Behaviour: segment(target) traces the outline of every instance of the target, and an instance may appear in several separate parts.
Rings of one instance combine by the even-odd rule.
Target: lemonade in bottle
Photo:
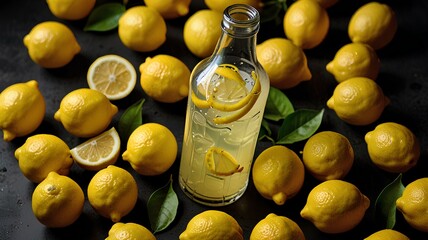
[[[179,179],[180,186],[186,194],[194,200],[205,205],[218,206],[230,204],[242,196],[248,184],[250,171],[265,106],[269,90],[269,78],[257,60],[256,55],[256,35],[259,29],[260,19],[258,11],[249,5],[237,4],[226,8],[221,25],[223,32],[212,56],[203,60],[193,69],[191,77],[181,160]]]

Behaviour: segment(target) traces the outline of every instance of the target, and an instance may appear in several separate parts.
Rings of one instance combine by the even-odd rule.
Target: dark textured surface
[[[353,183],[371,199],[371,206],[360,225],[347,233],[332,235],[320,233],[310,222],[300,218],[299,213],[306,201],[307,194],[318,182],[307,174],[305,184],[297,196],[287,201],[285,205],[279,206],[261,197],[250,182],[248,189],[239,201],[229,206],[217,208],[232,215],[244,229],[247,240],[254,225],[271,212],[289,217],[298,223],[309,240],[338,239],[361,239],[380,229],[373,217],[373,207],[378,193],[397,176],[384,172],[374,167],[368,158],[364,135],[381,122],[393,121],[409,127],[421,141],[422,152],[420,160],[416,167],[403,175],[403,183],[407,184],[415,179],[428,176],[427,152],[428,88],[427,52],[428,10],[427,3],[423,1],[387,1],[396,12],[399,23],[398,31],[393,41],[385,48],[377,51],[383,65],[377,81],[391,101],[378,121],[368,126],[360,127],[351,126],[341,121],[325,104],[336,84],[332,76],[325,71],[325,64],[331,60],[338,49],[349,41],[346,30],[348,21],[353,12],[366,1],[343,0],[328,10],[331,22],[329,34],[323,43],[314,49],[305,51],[313,77],[311,81],[305,82],[294,88],[285,92],[296,108],[326,109],[320,130],[338,131],[348,137],[356,153],[354,165],[345,180]],[[0,91],[14,83],[36,79],[46,100],[47,110],[43,124],[32,134],[49,133],[59,136],[72,148],[83,141],[67,133],[53,117],[63,96],[74,89],[87,87],[86,72],[89,66],[97,57],[107,54],[118,54],[130,60],[137,69],[146,57],[162,53],[176,56],[185,62],[192,69],[199,60],[186,49],[181,36],[183,25],[187,17],[168,21],[168,34],[166,43],[154,52],[142,53],[133,52],[122,45],[115,30],[104,33],[82,32],[85,21],[70,22],[57,19],[49,12],[45,1],[18,0],[2,2],[0,9]],[[47,229],[36,220],[31,210],[31,195],[36,185],[27,180],[21,173],[13,153],[27,139],[23,137],[9,142],[0,141],[0,239],[105,239],[112,222],[96,214],[86,200],[83,214],[72,226],[61,229]],[[72,29],[82,48],[81,53],[69,64],[61,69],[49,70],[41,68],[31,61],[22,42],[23,38],[35,24],[48,20],[56,20],[64,23]],[[183,195],[177,184],[179,158],[167,173],[157,177],[146,177],[136,174],[127,163],[119,159],[117,165],[129,170],[137,180],[139,188],[139,200],[134,210],[121,221],[126,222],[136,222],[149,227],[146,206],[149,195],[156,189],[164,185],[172,174],[180,203],[177,217],[169,228],[155,236],[159,239],[177,239],[189,220],[195,215],[210,208],[196,204]],[[155,102],[146,96],[138,83],[131,95],[123,100],[113,102],[121,109],[111,124],[115,125],[124,109],[141,98],[147,99],[143,111],[144,122],[158,122],[170,128],[176,137],[180,148],[182,142],[186,100],[173,104],[163,104]],[[428,234],[411,229],[398,211],[396,228],[414,240],[428,239]],[[78,182],[86,194],[86,187],[94,173],[73,166],[70,177]],[[276,26],[263,24],[260,31],[259,42],[274,36],[284,37],[282,25]],[[191,6],[192,13],[204,6],[201,0],[194,0]],[[287,146],[298,153],[303,147],[303,142]],[[256,155],[271,144],[267,142],[259,142]],[[143,0],[131,1],[131,5],[143,4]]]

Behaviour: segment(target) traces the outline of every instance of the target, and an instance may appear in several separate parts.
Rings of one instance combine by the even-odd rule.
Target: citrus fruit
[[[268,74],[271,86],[281,89],[289,89],[299,84],[300,82],[310,80],[312,76],[307,64],[307,59],[301,48],[293,44],[290,40],[283,38],[272,38],[263,42],[256,47],[257,58],[260,63]]]
[[[87,191],[89,203],[97,213],[104,217],[111,219],[114,222],[119,222],[121,218],[129,213],[134,207],[138,198],[138,189],[136,181],[130,173],[124,169],[113,165],[110,165],[99,171],[93,176],[88,185]]]
[[[284,146],[277,145],[265,149],[255,160],[252,170],[252,178],[257,191],[265,198],[273,201],[278,205],[282,205],[289,199],[296,195],[300,190],[304,181],[304,165],[296,153]]]
[[[179,239],[182,240],[196,240],[200,239],[215,240],[243,240],[243,231],[239,224],[233,217],[226,213],[222,211],[214,210],[207,210],[203,212],[198,214],[191,219],[188,223],[185,230],[180,234]]]
[[[0,93],[0,127],[3,131],[3,139],[6,141],[12,141],[14,138],[27,135],[37,129],[42,122],[45,115],[46,107],[44,98],[38,87],[38,81],[32,80],[25,83],[16,83],[9,86]]]
[[[236,4],[247,4],[252,6],[255,8],[260,10],[262,8],[263,4],[261,0],[230,0],[226,1],[222,0],[204,0],[205,4],[209,9],[214,10],[218,12],[223,13],[226,8],[231,5]]]
[[[114,127],[104,132],[99,135],[88,140],[84,142],[73,148],[70,152],[75,162],[84,169],[96,171],[100,170],[106,167],[115,163],[119,155],[120,151],[120,139],[118,134]]]
[[[69,20],[78,20],[87,17],[94,7],[97,0],[46,0],[47,4],[52,14],[59,18]]]
[[[340,180],[327,180],[314,187],[310,192],[307,198],[307,201],[303,209],[301,210],[300,215],[314,224],[316,228],[325,233],[342,233],[352,229],[361,222],[370,204],[370,200],[363,194],[360,191],[356,186],[351,183]]]
[[[140,126],[133,131],[128,139],[126,151],[122,154],[123,160],[128,161],[131,165],[133,169],[142,175],[152,176],[161,174],[167,171],[172,165],[174,163],[177,156],[178,147],[176,139],[172,132],[166,127],[157,123],[147,123]]]
[[[351,17],[348,27],[348,34],[352,42],[359,42],[368,44],[376,50],[384,47],[391,42],[397,30],[397,21],[395,13],[387,4],[376,2],[369,2],[359,8]]]
[[[96,59],[90,66],[87,73],[87,80],[89,88],[100,91],[102,93],[110,100],[116,100],[121,99],[127,96],[131,93],[135,86],[137,77],[135,68],[133,66],[129,61],[122,57],[117,55],[105,55]]]
[[[388,172],[401,173],[405,172],[416,165],[421,151],[419,141],[411,130],[400,124],[392,122],[378,124],[373,131],[368,132],[365,136],[365,140],[367,144],[367,148],[370,158],[375,165]]]
[[[334,59],[326,65],[326,70],[333,75],[338,82],[341,82],[354,77],[366,77],[376,81],[380,68],[380,61],[374,49],[368,45],[363,43],[349,43],[340,48],[335,55]]]
[[[61,175],[68,175],[73,162],[68,145],[62,140],[54,135],[46,134],[38,134],[29,137],[21,147],[17,148],[14,154],[19,163],[19,167],[24,176],[32,182],[39,183],[45,179],[50,172],[55,172]]]
[[[145,5],[152,8],[156,9],[161,15],[164,19],[173,19],[187,15],[189,12],[189,6],[191,2],[191,0],[165,0],[161,1],[157,0],[144,0]]]
[[[350,170],[353,164],[354,158],[354,152],[352,146],[347,138],[343,135],[339,133],[331,131],[322,131],[311,136],[307,141],[304,146],[302,159],[306,169],[312,176],[321,181],[344,178]]]
[[[223,18],[222,13],[212,10],[208,9],[204,9],[196,12],[189,17],[186,21],[183,30],[183,36],[184,42],[187,48],[196,56],[200,58],[204,58],[210,56],[213,52],[216,46],[217,42],[221,35],[222,31],[220,26]]]
[[[319,45],[324,39],[328,32],[329,26],[329,17],[326,10],[317,2],[312,0],[300,0],[292,3],[287,10],[284,16],[283,23],[284,30],[286,37],[292,41],[295,45],[304,49],[311,49]]]
[[[428,214],[427,216],[428,209],[428,177],[417,179],[410,183],[406,186],[401,197],[396,200],[396,206],[399,211],[403,214],[404,218],[407,222],[411,226],[416,229],[423,232],[428,232]]]
[[[78,184],[70,178],[66,176],[60,175],[55,172],[50,172],[46,178],[35,187],[32,196],[32,210],[36,218],[44,225],[51,228],[59,228],[69,226],[77,220],[83,211],[84,201],[84,193]]]
[[[133,50],[141,52],[149,52],[158,49],[166,40],[166,35],[167,29],[165,21],[163,18],[155,9],[144,6],[135,6],[128,9],[120,18],[118,24],[118,32],[120,39],[125,46]]]
[[[124,223],[118,222],[113,225],[110,229],[108,233],[108,237],[104,240],[135,240],[139,239],[144,240],[156,240],[155,236],[146,228],[143,226],[139,224],[133,223]]]
[[[387,240],[385,239],[392,240],[410,240],[408,237],[401,233],[395,230],[391,229],[384,229],[376,232],[365,238],[363,239],[366,240]]]
[[[218,147],[212,146],[207,151],[206,156],[205,154],[205,159],[208,169],[214,174],[224,176],[228,176],[238,172],[242,172],[243,168],[237,161],[230,153],[223,149]]]
[[[250,236],[250,240],[305,240],[304,234],[300,227],[292,220],[288,218],[283,216],[279,216],[273,213],[270,213],[263,219],[258,222],[253,229]]]
[[[170,103],[178,102],[188,96],[189,89],[190,69],[179,59],[169,55],[160,54],[153,57],[146,58],[145,62],[140,65],[139,69],[141,73],[140,83],[145,93],[158,102]]]
[[[363,77],[355,77],[339,83],[334,90],[332,97],[327,102],[327,106],[331,109],[335,111],[338,117],[347,123],[354,125],[368,125],[379,119],[385,107],[389,104],[390,100],[384,95],[380,86],[376,84],[376,82],[371,79]]]
[[[23,41],[28,50],[29,55],[32,60],[39,65],[45,68],[58,68],[67,65],[74,57],[74,56],[80,52],[81,48],[76,39],[72,31],[65,25],[61,23],[53,21],[47,21],[38,24],[32,28],[30,32],[24,37]]]
[[[77,89],[64,96],[57,111],[54,115],[55,120],[61,122],[65,129],[74,136],[83,137],[92,137],[98,135],[106,129],[110,123],[114,115],[118,112],[118,108],[110,102],[104,94],[96,90],[85,88]]]

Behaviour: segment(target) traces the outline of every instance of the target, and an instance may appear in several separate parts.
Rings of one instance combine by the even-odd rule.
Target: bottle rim
[[[222,29],[229,34],[238,37],[248,37],[254,35],[259,31],[260,25],[260,15],[257,9],[247,4],[234,4],[227,7],[224,11],[222,25]]]

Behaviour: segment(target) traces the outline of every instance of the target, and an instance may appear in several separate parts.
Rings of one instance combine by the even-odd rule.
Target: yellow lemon
[[[137,77],[135,68],[130,62],[121,56],[111,54],[102,56],[96,59],[90,66],[87,73],[87,81],[90,88],[102,92],[108,99],[113,100],[118,100],[123,98],[127,96],[131,93],[135,86]]]
[[[143,226],[139,224],[133,223],[124,223],[118,222],[113,225],[110,229],[108,233],[108,237],[104,240],[134,240],[138,239],[145,240],[156,240],[155,236],[146,228]]]
[[[82,143],[70,150],[71,155],[77,164],[83,168],[89,170],[97,171],[115,163],[119,155],[120,151],[120,138],[115,128],[111,128],[110,130],[106,131],[101,134],[86,141]]]
[[[92,137],[98,135],[108,127],[113,117],[118,111],[118,109],[115,105],[111,104],[107,97],[100,92],[95,90],[85,88],[81,88],[68,93],[61,101],[58,111],[54,114],[54,118],[61,123],[68,132],[79,137]]]
[[[52,14],[59,18],[69,20],[78,20],[87,17],[94,7],[97,0],[46,0],[47,4]]]
[[[65,25],[61,23],[53,21],[46,21],[38,24],[31,29],[30,33],[25,36],[23,40],[25,46],[27,47],[30,58],[36,63],[45,68],[58,68],[67,65],[74,57],[74,56],[80,52],[81,48],[76,39],[72,31]]]
[[[125,46],[133,50],[141,52],[148,52],[158,49],[166,40],[166,35],[167,29],[165,21],[163,18],[155,9],[144,6],[136,6],[128,9],[120,18],[118,24],[118,32],[120,39]]]
[[[348,123],[354,125],[367,125],[376,121],[381,115],[385,107],[389,104],[390,100],[384,95],[380,86],[376,84],[376,82],[368,78],[362,77],[354,77],[338,84],[334,90],[332,97],[327,101],[327,105],[330,109],[334,110],[339,118]]]
[[[327,233],[342,233],[352,229],[361,222],[370,204],[370,200],[353,184],[340,180],[327,180],[314,187],[310,192],[307,198],[307,201],[300,213],[302,217],[310,221],[321,231]]]
[[[189,88],[190,70],[181,60],[172,56],[162,54],[146,58],[145,62],[140,65],[139,69],[141,73],[140,83],[145,93],[154,99],[154,100],[166,103],[172,103],[180,101],[188,95]]]
[[[265,149],[255,160],[252,171],[252,178],[257,191],[265,198],[273,201],[278,205],[283,205],[287,200],[291,198],[299,192],[304,182],[304,165],[296,153],[284,146],[277,145]]]
[[[208,149],[206,154],[205,157],[206,165],[211,172],[211,173],[222,176],[228,176],[238,172],[241,172],[243,169],[243,167],[239,165],[239,164],[235,158],[230,153],[223,149],[218,147],[213,146]]]
[[[93,176],[88,185],[87,191],[89,203],[97,213],[104,217],[111,219],[114,222],[119,222],[121,218],[129,213],[134,207],[138,198],[138,189],[137,184],[133,176],[126,170],[110,164],[109,166],[99,171]]]
[[[341,82],[354,77],[366,77],[376,81],[380,68],[380,61],[374,49],[367,44],[359,43],[350,43],[340,48],[335,55],[334,59],[326,65],[326,70],[333,75],[338,82]]]
[[[354,158],[354,152],[352,146],[347,138],[341,134],[331,131],[323,131],[314,135],[309,138],[304,146],[302,159],[306,169],[312,176],[321,181],[344,178],[350,170],[353,164]]]
[[[250,240],[305,240],[304,234],[300,227],[292,220],[286,217],[277,215],[272,213],[270,213],[263,219],[259,221],[253,229],[250,236]]]
[[[348,27],[348,34],[352,42],[358,42],[365,43],[371,46],[376,50],[384,47],[392,40],[397,30],[397,20],[394,11],[386,4],[375,2],[369,2],[358,9],[351,17]]]
[[[180,240],[198,240],[202,239],[211,240],[243,240],[243,231],[239,224],[233,217],[226,213],[222,211],[214,210],[207,210],[193,217],[188,223],[184,232],[181,233],[179,237]]]
[[[326,10],[320,6],[318,2],[311,0],[301,0],[292,3],[286,12],[284,17],[283,24],[285,34],[295,45],[304,49],[310,49],[319,45],[324,39],[327,34],[329,27],[329,17]]]
[[[32,80],[25,83],[19,83],[13,84],[5,89],[0,94],[0,127],[3,131],[3,139],[6,141],[10,141],[17,137],[28,135],[39,127],[45,115],[46,107],[45,100],[38,87],[38,81]]]
[[[405,188],[401,197],[396,200],[396,206],[398,210],[402,213],[405,219],[409,224],[411,226],[419,231],[428,232],[428,193],[428,178],[424,177],[416,180],[408,184]]]
[[[131,164],[132,168],[140,174],[145,175],[152,176],[161,174],[167,171],[172,165],[174,163],[177,156],[178,147],[176,139],[172,132],[166,127],[160,124],[154,123],[146,123],[134,130],[128,139],[126,151],[122,154],[123,160],[127,161]]]
[[[208,9],[204,9],[196,12],[187,19],[184,26],[183,31],[183,37],[185,44],[190,51],[195,55],[200,58],[204,58],[210,56],[213,52],[216,46],[218,40],[222,32],[220,25],[223,17],[222,13],[212,10]]]
[[[401,233],[395,230],[391,229],[384,229],[376,232],[365,238],[363,239],[366,240],[410,240],[408,237]]]
[[[161,0],[163,1],[155,0],[144,0],[145,5],[152,8],[156,9],[161,15],[164,19],[172,19],[184,16],[188,14],[189,12],[189,6],[191,2],[191,0]]]
[[[214,10],[221,13],[229,6],[235,4],[247,4],[252,6],[257,9],[261,9],[263,5],[262,1],[260,0],[226,0],[228,1],[222,0],[204,0],[204,1],[206,5],[209,9]]]
[[[51,228],[57,228],[69,226],[77,220],[83,211],[84,201],[84,193],[78,184],[69,177],[60,175],[54,172],[50,172],[46,178],[35,187],[32,196],[32,210],[36,218],[44,225]]]
[[[68,145],[62,140],[54,135],[46,134],[38,134],[28,138],[22,146],[17,149],[14,154],[19,163],[19,167],[24,176],[33,182],[38,183],[45,179],[50,172],[56,172],[62,175],[68,175],[73,162]]]
[[[269,77],[271,86],[281,89],[289,89],[299,84],[300,82],[310,80],[312,76],[307,64],[307,59],[301,48],[293,44],[290,40],[283,38],[271,38],[256,46],[257,58],[265,70]]]
[[[401,173],[405,172],[416,165],[420,155],[420,144],[413,132],[403,125],[392,122],[378,124],[373,131],[368,132],[365,136],[365,140],[367,144],[367,147],[370,158],[375,165],[388,172]]]

